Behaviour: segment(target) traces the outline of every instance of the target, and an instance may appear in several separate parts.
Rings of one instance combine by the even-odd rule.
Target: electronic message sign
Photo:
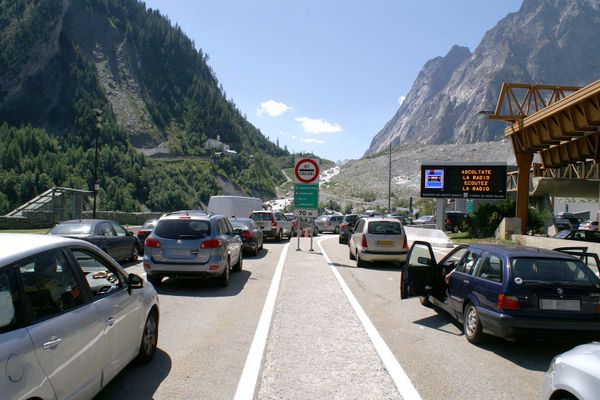
[[[506,185],[507,167],[505,163],[441,163],[421,164],[421,197],[432,198],[454,198],[487,199],[506,199]]]

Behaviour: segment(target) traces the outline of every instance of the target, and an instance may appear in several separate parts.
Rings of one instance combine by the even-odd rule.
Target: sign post
[[[319,192],[319,176],[320,170],[318,160],[307,158],[303,158],[296,161],[294,171],[294,176],[295,180],[294,187],[294,217],[308,219],[312,224],[312,220],[318,216]],[[314,251],[312,246],[313,234],[315,234],[311,228],[311,234],[310,251]],[[300,251],[300,240],[298,235],[298,246],[297,251]],[[298,226],[300,229],[300,220],[298,220]]]

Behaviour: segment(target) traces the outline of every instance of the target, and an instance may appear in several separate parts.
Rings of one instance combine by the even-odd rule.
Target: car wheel
[[[230,262],[229,258],[228,258],[223,272],[219,278],[219,284],[224,287],[230,286],[229,285],[230,281]]]
[[[243,257],[241,253],[240,252],[238,263],[235,264],[233,268],[233,272],[241,272],[243,267]]]
[[[355,256],[350,247],[349,248],[349,256],[350,260],[356,260]]]
[[[257,241],[254,246],[252,250],[251,251],[251,255],[253,256],[257,256],[259,250],[258,241]]]
[[[343,244],[343,240],[340,238],[338,238],[338,242],[339,244]]]
[[[155,353],[157,345],[158,331],[158,314],[156,310],[152,309],[147,319],[145,324],[139,351],[138,353],[137,360],[142,363],[147,363],[151,361]]]
[[[421,304],[426,307],[432,308],[432,304],[429,300],[428,296],[421,296],[419,299]]]
[[[338,234],[339,232],[339,227],[335,227],[333,232],[334,234]]]
[[[280,242],[282,240],[283,236],[282,230],[279,230],[276,237],[276,241]]]
[[[262,250],[263,249],[263,245],[264,241],[262,238],[260,242],[259,250]]]
[[[359,253],[358,255],[358,250],[356,250],[356,255],[355,255],[357,263],[357,267],[360,268],[366,267],[366,262],[361,259]]]
[[[139,254],[139,250],[137,245],[134,245],[132,251],[131,255],[128,261],[132,261],[131,262],[137,261]]]
[[[147,279],[153,286],[157,286],[161,284],[163,277],[161,276],[156,276],[148,274],[147,275]]]
[[[469,342],[474,344],[482,341],[483,337],[481,322],[476,307],[472,304],[468,303],[465,309],[463,317],[464,319],[463,323],[464,331],[465,336]]]

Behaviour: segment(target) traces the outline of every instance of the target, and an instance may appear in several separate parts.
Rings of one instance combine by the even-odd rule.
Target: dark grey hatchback
[[[433,304],[445,310],[463,324],[465,337],[472,343],[480,342],[486,333],[508,339],[516,339],[526,335],[536,337],[550,333],[553,338],[583,336],[596,339],[600,338],[600,278],[585,262],[598,266],[598,256],[581,250],[570,255],[563,252],[510,245],[486,244],[459,245],[437,264],[430,244],[425,242],[414,242],[410,250],[402,273],[401,298],[420,296],[422,304],[428,306]]]

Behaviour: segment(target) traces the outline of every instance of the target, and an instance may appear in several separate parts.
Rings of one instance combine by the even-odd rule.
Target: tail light
[[[219,239],[210,239],[212,240],[207,240],[201,243],[200,248],[205,249],[211,249],[220,247],[223,245],[223,241]]]
[[[340,230],[343,230],[347,228],[347,224],[346,223],[342,223],[341,225],[340,223]]]
[[[367,248],[368,247],[366,237],[367,236],[363,234],[362,237],[361,245],[363,248]]]
[[[405,249],[407,249],[408,248],[407,243],[407,238],[408,237],[404,236],[403,243],[402,247]]]
[[[160,242],[156,239],[152,237],[147,237],[149,238],[146,238],[144,245],[148,247],[156,248],[160,248],[161,246]]]
[[[273,230],[277,230],[277,224],[276,220],[272,217],[271,222],[271,229]]]
[[[518,297],[504,294],[499,294],[498,297],[498,301],[497,306],[499,310],[520,310],[520,303]]]
[[[253,236],[252,232],[250,231],[244,230],[242,233],[242,237],[247,238],[252,238]]]
[[[139,237],[143,237],[144,236],[144,232],[140,230],[140,231],[137,232],[137,236]]]

